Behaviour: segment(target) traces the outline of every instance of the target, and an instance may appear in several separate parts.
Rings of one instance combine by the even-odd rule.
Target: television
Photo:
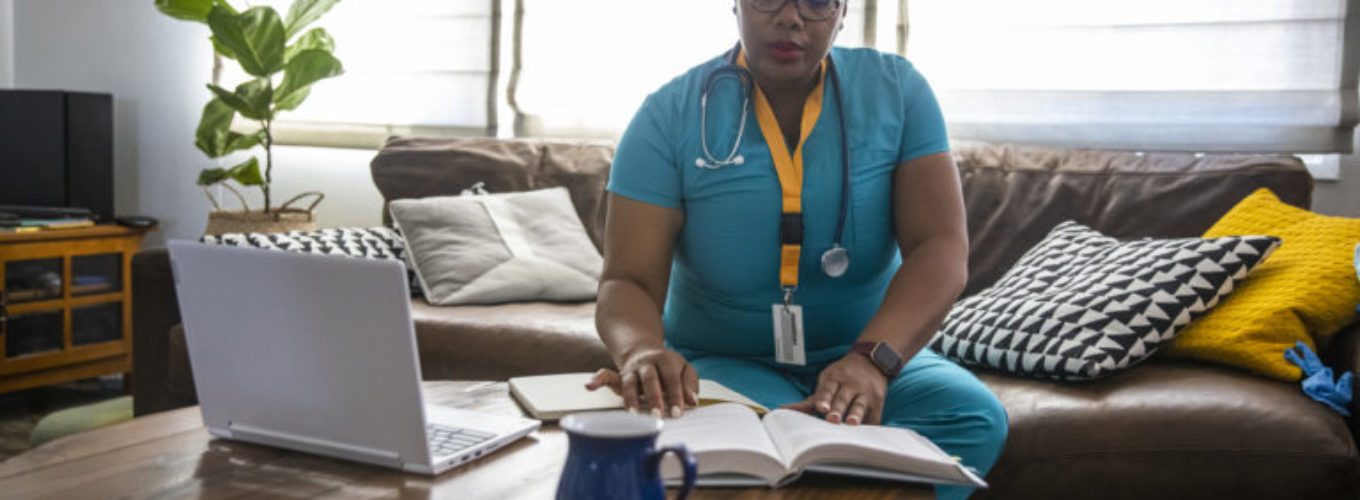
[[[0,90],[0,205],[15,205],[54,208],[81,208],[90,210],[100,222],[113,220],[113,121],[111,94],[41,90]]]

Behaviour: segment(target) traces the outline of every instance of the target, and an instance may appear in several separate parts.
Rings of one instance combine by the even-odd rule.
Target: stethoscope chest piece
[[[837,278],[842,276],[847,272],[850,262],[847,250],[837,244],[822,254],[821,259],[821,263],[824,273],[831,278]]]

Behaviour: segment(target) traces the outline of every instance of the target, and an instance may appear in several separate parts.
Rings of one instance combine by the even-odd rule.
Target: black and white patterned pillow
[[[206,235],[200,239],[203,243],[279,250],[313,254],[340,255],[373,259],[385,259],[405,261],[406,245],[403,236],[392,228],[378,226],[367,228],[329,228],[312,231],[293,231],[281,233],[229,233],[218,236]]]
[[[956,304],[929,347],[964,365],[984,366],[1019,375],[1066,380],[1094,380],[1132,366],[1150,356],[1190,322],[1210,309],[1279,245],[1280,239],[1268,236],[1135,240],[1122,242],[1069,220],[1057,226],[1037,245],[1026,253],[995,285]]]

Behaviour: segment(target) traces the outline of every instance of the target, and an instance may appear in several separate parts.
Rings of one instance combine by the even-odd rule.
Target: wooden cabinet
[[[87,228],[21,233],[0,233],[0,393],[109,374],[130,372],[132,343],[132,304],[130,274],[131,258],[140,248],[145,231],[110,225],[102,225]]]

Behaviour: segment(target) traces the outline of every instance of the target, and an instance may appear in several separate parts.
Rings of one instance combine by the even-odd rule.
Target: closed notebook
[[[552,421],[575,412],[620,409],[624,407],[623,399],[605,387],[591,392],[584,387],[591,378],[593,373],[566,373],[560,374],[509,378],[510,393],[533,418]],[[701,380],[699,391],[700,406],[721,403],[739,403],[762,415],[768,412],[767,408],[716,382],[709,380]]]

